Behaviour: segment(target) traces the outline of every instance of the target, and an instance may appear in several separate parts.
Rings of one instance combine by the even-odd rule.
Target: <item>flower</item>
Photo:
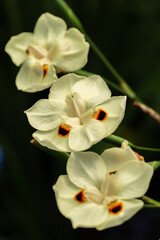
[[[60,18],[53,15],[49,13],[45,13],[40,16],[35,26],[33,33],[25,32],[18,35],[12,37],[6,45],[5,50],[10,56],[15,65],[19,66],[23,64],[16,78],[16,85],[18,89],[23,91],[30,92],[34,92],[42,90],[47,88],[51,86],[54,81],[57,80],[56,70],[66,72],[75,71],[82,68],[86,64],[89,48],[89,44],[85,41],[84,36],[80,31],[75,28],[71,28],[68,30],[65,22]]]
[[[148,188],[153,172],[153,168],[148,164],[139,160],[129,146],[124,149],[120,148],[112,148],[104,151],[101,156],[93,152],[72,152],[67,163],[67,171],[68,175],[61,175],[53,187],[58,207],[61,213],[72,221],[73,228],[82,227],[89,228],[93,227],[98,230],[102,230],[110,227],[117,226],[129,219],[139,211],[143,206],[143,201],[136,199],[144,195]]]
[[[67,74],[54,83],[50,90],[49,99],[41,99],[25,112],[31,125],[38,130],[32,136],[42,145],[54,150],[67,152],[76,151],[82,151],[89,148],[94,144],[111,134],[118,126],[124,115],[126,100],[126,96],[111,97],[111,93],[108,87],[104,81],[100,76],[96,75],[88,77],[80,76],[73,74]]]

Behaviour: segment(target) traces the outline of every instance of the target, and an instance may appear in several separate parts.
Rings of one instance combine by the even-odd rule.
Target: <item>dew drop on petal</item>
[[[77,193],[74,197],[74,198],[78,203],[82,203],[85,202],[85,198],[83,193],[84,191],[85,190],[81,190],[81,191]]]
[[[118,201],[119,202],[115,201],[113,203],[112,201],[109,205],[108,203],[108,207],[109,213],[114,214],[115,214],[115,215],[120,213],[123,209],[123,203]]]

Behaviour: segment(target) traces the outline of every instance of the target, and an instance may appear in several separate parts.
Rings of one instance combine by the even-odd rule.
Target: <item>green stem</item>
[[[121,145],[126,139],[123,138],[115,135],[112,135],[108,136],[109,137],[103,139],[104,142],[105,140],[105,142],[113,144],[117,146],[121,146]],[[160,152],[160,148],[151,148],[140,146],[138,146],[132,143],[127,140],[128,141],[128,145],[133,148],[136,149],[145,151]]]
[[[69,155],[69,154],[65,152],[61,152],[53,150],[51,150],[46,147],[44,147],[38,143],[34,138],[32,141],[31,139],[31,143],[37,147],[51,156],[57,159],[61,159],[66,161],[68,159]]]
[[[130,98],[134,100],[135,104],[135,106],[139,106],[141,110],[146,112],[147,113],[153,118],[159,121],[160,123],[160,114],[155,111],[151,108],[144,104],[140,104],[143,102],[137,95],[133,90],[123,78],[117,71],[106,57],[102,52],[87,34],[80,20],[64,0],[53,0],[56,5],[60,8],[64,15],[68,18],[72,25],[79,29],[86,37],[92,48],[97,55],[105,65],[110,71],[119,83],[119,85],[115,84],[111,84],[111,80],[110,83],[110,85],[119,90],[119,89]]]
[[[56,3],[63,13],[70,21],[72,24],[82,32],[84,32],[84,30],[83,26],[78,17],[77,17],[73,11],[69,6],[64,0],[53,0],[54,2],[55,3]]]
[[[160,161],[150,161],[152,162],[147,162],[148,164],[152,166],[154,170],[157,170],[160,166]]]
[[[92,40],[85,32],[86,31],[82,32],[85,34],[87,40],[90,44],[92,48],[95,52],[97,55],[105,65],[110,71],[117,80],[119,83],[121,88],[125,93],[128,96],[132,99],[142,102],[128,84],[120,75],[110,62],[97,46]]]
[[[82,24],[79,19],[76,15],[64,0],[54,0],[54,1],[63,12],[66,17],[70,20],[70,22],[82,32],[83,32],[86,37],[87,40],[90,44],[92,48],[101,60],[110,71],[117,80],[119,82],[120,86],[123,90],[130,98],[141,102],[141,101],[137,96],[136,94],[126,82],[120,75],[117,71],[113,66],[102,52],[92,40],[87,34]]]
[[[160,208],[160,202],[157,201],[147,196],[143,196],[142,199],[143,200],[145,204],[144,207],[148,207],[147,208],[151,207],[151,208],[155,207]]]

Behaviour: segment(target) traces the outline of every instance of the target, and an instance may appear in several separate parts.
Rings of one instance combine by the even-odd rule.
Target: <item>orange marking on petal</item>
[[[109,175],[115,174],[117,171],[116,170],[114,171],[109,172]]]
[[[136,152],[134,152],[136,156],[140,161],[144,161],[144,157],[139,154]]]
[[[43,78],[45,78],[48,72],[48,65],[44,64],[46,65],[43,65]]]
[[[28,49],[26,51],[27,56],[28,55],[30,54],[30,53]]]
[[[66,124],[62,125],[62,123],[58,128],[58,136],[63,137],[65,137],[69,135],[71,128],[71,126]]]
[[[104,110],[102,109],[98,109],[93,115],[92,117],[96,119],[97,120],[103,121],[108,117],[108,113]]]
[[[84,188],[83,190],[80,190],[74,197],[75,201],[79,202],[77,203],[81,203],[85,202],[85,198],[83,192],[84,192]]]
[[[115,215],[120,213],[123,209],[123,204],[124,203],[115,201],[110,203],[109,202],[108,207],[109,213],[114,214]]]

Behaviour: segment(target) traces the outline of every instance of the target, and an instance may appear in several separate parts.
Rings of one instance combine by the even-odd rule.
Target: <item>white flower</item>
[[[67,74],[54,83],[50,91],[49,99],[41,99],[25,112],[31,125],[38,130],[32,136],[41,144],[51,149],[65,152],[76,151],[81,151],[89,148],[94,144],[111,134],[118,127],[124,115],[126,100],[126,96],[111,97],[111,93],[103,79],[99,76],[95,75],[88,77],[80,76],[73,74]]]
[[[10,56],[13,62],[18,66],[23,64],[17,76],[16,81],[16,85],[18,89],[28,92],[34,92],[42,90],[47,88],[51,86],[53,82],[57,79],[56,73],[56,69],[66,72],[75,71],[82,68],[86,64],[87,60],[88,52],[89,48],[89,44],[85,41],[84,36],[80,31],[75,28],[71,28],[68,30],[65,22],[60,18],[48,13],[46,13],[41,15],[36,24],[33,33],[25,32],[18,35],[12,37],[6,45],[5,50]]]
[[[119,225],[129,219],[143,207],[143,202],[137,198],[143,196],[147,190],[153,173],[153,168],[147,163],[139,161],[133,151],[128,146],[124,149],[118,148],[112,148],[104,151],[101,156],[93,152],[72,152],[67,163],[67,171],[68,175],[61,175],[53,187],[55,194],[58,207],[61,213],[72,221],[73,228],[82,227],[88,228],[90,227],[94,227],[98,230],[102,230],[111,227]]]

